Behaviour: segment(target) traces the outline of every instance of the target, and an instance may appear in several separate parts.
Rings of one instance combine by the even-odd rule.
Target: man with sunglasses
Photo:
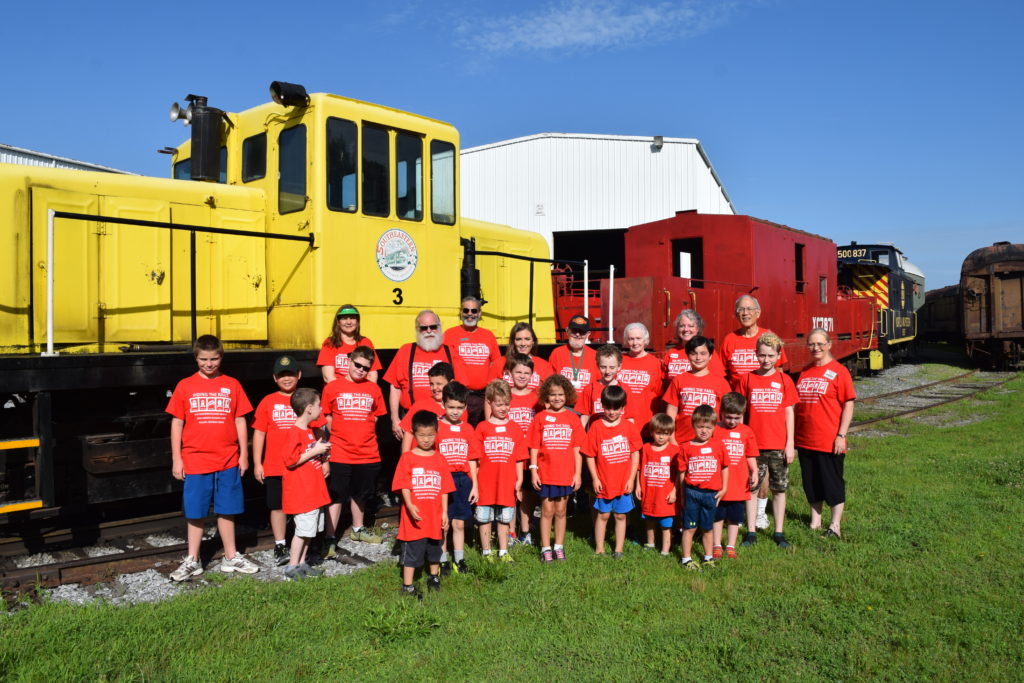
[[[416,341],[404,345],[399,349],[384,375],[384,380],[391,385],[388,401],[393,433],[398,440],[402,441],[403,433],[401,425],[402,416],[417,400],[431,397],[428,371],[437,362],[449,362],[453,367],[456,381],[464,382],[465,370],[460,358],[444,343],[439,317],[432,310],[423,310],[417,316],[415,324]]]
[[[463,364],[465,372],[461,381],[469,390],[466,412],[468,421],[475,427],[483,418],[484,390],[489,380],[489,370],[492,363],[501,359],[501,354],[494,334],[489,330],[478,325],[482,314],[482,300],[472,296],[466,296],[461,300],[460,325],[452,327],[445,331],[443,339],[445,345],[452,349]]]

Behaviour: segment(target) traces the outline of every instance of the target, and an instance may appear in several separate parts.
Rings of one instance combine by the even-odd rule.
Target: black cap
[[[568,326],[568,330],[572,332],[587,333],[590,331],[589,322],[587,318],[581,315],[577,315],[570,319]]]
[[[283,372],[289,372],[298,373],[300,370],[298,363],[294,358],[288,355],[283,355],[276,360],[273,367],[273,374],[277,375]]]

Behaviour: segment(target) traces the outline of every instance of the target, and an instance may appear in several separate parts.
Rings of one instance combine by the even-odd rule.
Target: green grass
[[[566,564],[540,567],[533,552],[518,554],[519,563],[447,580],[441,595],[427,595],[421,604],[397,595],[398,573],[394,566],[379,566],[350,577],[268,585],[240,577],[155,605],[78,607],[54,604],[32,606],[0,620],[0,677],[12,680],[293,680],[300,678],[375,680],[472,679],[663,679],[672,677],[799,679],[948,679],[1020,680],[1024,657],[1019,638],[1024,629],[1024,561],[1019,526],[1024,516],[1024,457],[1019,442],[1024,426],[1020,403],[1024,381],[1019,379],[977,402],[951,407],[944,414],[952,422],[985,410],[986,420],[952,429],[897,421],[892,437],[854,437],[847,461],[848,503],[843,542],[827,543],[806,529],[806,508],[796,470],[789,499],[787,533],[795,547],[780,552],[764,534],[756,547],[712,572],[683,573],[676,561],[629,547],[623,561],[593,557],[583,540],[570,539]]]

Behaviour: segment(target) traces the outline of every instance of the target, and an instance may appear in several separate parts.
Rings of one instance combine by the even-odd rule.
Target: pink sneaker
[[[540,558],[542,563],[549,563],[553,562],[553,555],[552,550],[546,549],[541,552]]]
[[[564,549],[560,548],[554,551],[554,556],[556,560],[561,561],[565,561],[566,557]]]

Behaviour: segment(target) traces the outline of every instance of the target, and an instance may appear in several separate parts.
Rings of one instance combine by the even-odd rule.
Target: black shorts
[[[442,553],[441,540],[423,538],[417,540],[401,542],[400,565],[404,567],[418,568],[425,564],[434,565],[439,563]]]
[[[845,492],[844,469],[845,454],[836,455],[829,452],[814,451],[800,448],[798,454],[802,477],[803,488],[809,503],[814,504],[824,502],[830,506],[834,506],[845,502]]]
[[[450,492],[448,498],[448,516],[450,520],[471,521],[473,518],[473,507],[469,502],[469,496],[472,490],[472,480],[468,473],[456,472],[451,474],[455,485],[455,491]]]
[[[351,498],[362,505],[373,499],[376,489],[376,484],[381,467],[381,462],[354,464],[331,462],[330,467],[330,475],[327,481],[332,503],[344,503]]]
[[[282,497],[282,476],[265,476],[264,481],[267,508],[271,510],[281,510],[283,506]]]

